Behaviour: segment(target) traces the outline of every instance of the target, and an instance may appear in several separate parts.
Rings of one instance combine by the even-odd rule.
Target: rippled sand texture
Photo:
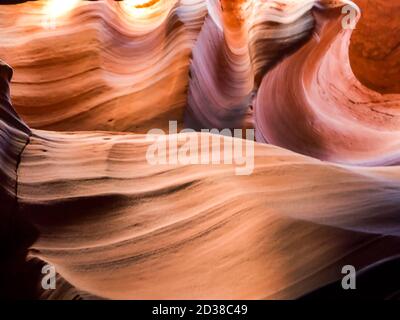
[[[386,83],[378,73],[375,84],[355,76],[352,65],[359,64],[354,70],[365,71],[356,51],[349,51],[352,30],[343,30],[340,9],[349,1],[243,1],[159,0],[154,5],[152,15],[128,14],[120,2],[81,2],[69,14],[58,19],[56,30],[42,28],[43,1],[0,7],[0,57],[15,69],[0,62],[0,172],[1,236],[7,263],[2,265],[2,274],[18,269],[33,270],[45,262],[54,265],[58,273],[57,289],[53,291],[36,290],[35,295],[44,299],[289,299],[299,298],[342,278],[342,266],[350,264],[360,270],[400,255],[400,95],[391,89],[375,91]],[[235,165],[150,165],[145,156],[153,141],[143,134],[153,128],[166,128],[169,120],[179,120],[181,126],[196,128],[256,128],[257,140],[254,144],[254,172],[248,176],[235,175]],[[230,144],[243,140],[205,133],[179,133],[179,145],[166,148],[165,153],[172,158],[188,139],[213,138],[213,143]],[[38,275],[31,277],[34,287],[41,285]],[[354,44],[361,43],[363,36],[361,27]]]

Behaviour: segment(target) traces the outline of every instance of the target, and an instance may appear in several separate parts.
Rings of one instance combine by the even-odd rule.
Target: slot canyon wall
[[[263,0],[159,0],[133,5],[128,1],[73,1],[61,12],[60,2],[42,0],[0,5],[0,181],[2,268],[0,296],[10,299],[286,299],[353,296],[337,291],[345,264],[360,270],[357,298],[398,298],[400,282],[392,275],[400,255],[400,21],[400,1]],[[218,157],[223,147],[246,141],[254,149],[254,169],[250,175],[237,175],[235,164],[148,163],[148,152],[158,135],[146,135],[152,128],[167,131],[171,121],[177,121],[178,127],[195,130],[160,137],[168,141],[161,153],[174,158],[188,141],[211,140],[207,152]],[[204,129],[255,129],[255,141],[200,132]],[[57,269],[57,289],[44,291],[40,285],[42,265],[50,264]],[[344,28],[342,8],[349,5],[358,13],[356,30]],[[384,274],[378,286],[374,277]],[[196,143],[196,153],[203,152]]]

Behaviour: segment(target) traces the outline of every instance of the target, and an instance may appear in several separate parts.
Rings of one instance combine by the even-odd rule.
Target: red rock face
[[[400,23],[398,18],[400,14],[400,1],[386,1],[380,0],[376,1],[358,0],[356,2],[360,7],[362,11],[362,16],[357,28],[353,34],[350,49],[350,58],[353,70],[358,79],[366,86],[381,93],[400,93]]]
[[[259,141],[267,142],[324,160],[361,165],[390,165],[399,163],[399,133],[400,125],[398,95],[383,95],[367,88],[356,79],[351,68],[348,49],[352,30],[343,29],[341,22],[343,18],[341,12],[332,13],[315,13],[317,24],[314,36],[308,43],[291,56],[281,62],[265,76],[259,89],[255,106],[255,118]]]
[[[42,1],[0,7],[0,188],[1,248],[6,262],[1,266],[6,285],[0,292],[2,297],[56,299],[92,298],[123,299],[295,299],[311,293],[311,297],[326,297],[325,289],[314,291],[341,279],[343,265],[353,265],[360,273],[359,297],[390,298],[399,289],[387,271],[372,291],[370,273],[394,261],[400,253],[400,97],[398,93],[398,33],[397,4],[357,1],[363,14],[356,30],[344,29],[342,8],[348,1],[281,0],[277,1],[163,0],[134,3],[109,1],[80,2],[53,17],[45,9]],[[252,169],[247,175],[237,175],[238,163],[151,162],[148,156],[156,140],[168,141],[157,151],[168,159],[178,159],[189,143],[194,155],[203,153],[201,139],[207,139],[207,153],[213,160],[225,155],[225,147],[249,143]],[[210,129],[255,129],[256,141],[205,133],[199,130]],[[52,265],[57,272],[56,290],[40,289],[42,264]],[[167,130],[171,120],[192,131],[166,135],[145,135],[150,129]],[[334,296],[343,298],[343,292],[335,292]]]

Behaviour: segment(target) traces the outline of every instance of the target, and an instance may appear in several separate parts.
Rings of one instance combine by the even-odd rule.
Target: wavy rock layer
[[[0,60],[0,210],[0,247],[2,254],[2,262],[0,268],[0,281],[2,290],[0,290],[0,298],[20,296],[19,290],[27,290],[22,286],[20,282],[14,281],[18,273],[21,281],[27,280],[25,277],[24,261],[27,247],[33,238],[32,230],[22,221],[18,211],[18,203],[17,199],[18,187],[18,178],[17,171],[22,153],[29,140],[30,130],[20,119],[11,106],[10,97],[9,82],[12,76],[12,69]]]
[[[293,298],[340,277],[340,265],[351,264],[361,267],[398,252],[398,238],[400,231],[396,218],[400,200],[399,167],[368,169],[331,165],[272,146],[256,144],[256,172],[250,177],[235,176],[233,166],[150,166],[145,157],[149,141],[140,135],[95,133],[60,133],[35,130],[24,152],[18,170],[20,214],[35,226],[40,234],[31,249],[31,254],[54,265],[63,277],[79,289],[106,298]],[[52,297],[67,298],[75,295],[70,286],[62,284]],[[231,138],[217,137],[226,144]]]
[[[360,83],[351,69],[349,50],[352,31],[342,29],[340,9],[350,1],[243,1],[159,0],[144,11],[111,1],[97,2],[78,2],[76,8],[58,19],[56,30],[42,29],[43,1],[0,7],[0,55],[15,67],[16,74],[11,88],[17,110],[33,129],[24,124],[12,107],[9,94],[11,68],[0,62],[0,187],[2,240],[6,259],[3,275],[15,270],[34,270],[31,281],[38,285],[37,273],[43,263],[55,265],[58,274],[56,291],[35,290],[41,299],[259,299],[298,298],[341,279],[342,266],[350,264],[362,270],[361,279],[400,254],[399,95],[378,93]],[[193,132],[162,136],[138,134],[153,128],[165,128],[170,120],[182,120],[185,112],[185,126],[196,128],[256,128],[258,142],[247,141],[254,149],[254,172],[248,176],[237,176],[235,165],[150,164],[147,157],[150,146],[157,140],[178,138],[178,144],[167,143],[161,153],[174,158],[188,141],[209,140],[209,153],[219,155],[225,145],[244,143],[242,139]],[[389,287],[398,292],[399,285],[392,279]],[[134,131],[126,134],[99,130]],[[9,296],[14,287],[10,283],[5,291]],[[15,272],[10,278],[11,283],[18,278]]]
[[[272,146],[256,145],[255,173],[248,177],[238,177],[231,166],[150,166],[145,159],[148,142],[141,136],[134,135],[86,134],[61,134],[36,131],[24,154],[19,171],[20,179],[19,197],[24,215],[38,228],[40,236],[32,248],[34,256],[55,265],[62,276],[76,287],[102,297],[118,299],[139,298],[256,298],[295,298],[340,277],[341,266],[349,263],[360,267],[399,252],[398,239],[400,232],[397,216],[400,203],[400,172],[398,167],[374,169],[342,167],[326,164]]]
[[[0,15],[0,47],[1,57],[15,68],[15,76],[13,84],[13,99],[15,107],[30,126],[37,128],[56,130],[101,130],[146,132],[153,128],[167,128],[169,119],[182,121],[188,83],[188,71],[191,52],[205,14],[205,6],[202,0],[182,1],[163,1],[163,7],[154,13],[153,24],[143,21],[143,17],[128,14],[120,2],[108,0],[94,2],[80,1],[74,10],[57,19],[57,27],[53,30],[41,27],[52,18],[43,13],[43,1],[30,2],[15,6],[3,6]]]
[[[264,77],[257,96],[255,116],[258,137],[258,141],[270,143],[321,159],[344,163],[367,165],[391,165],[400,163],[400,95],[391,94],[385,95],[368,89],[355,78],[350,65],[348,53],[351,30],[343,29],[341,23],[343,16],[338,12],[316,12],[317,26],[313,38],[297,52],[280,63]]]
[[[306,39],[314,25],[310,10],[315,4],[322,5],[320,1],[259,1],[169,0],[158,1],[150,15],[124,6],[124,2],[106,1],[76,1],[76,6],[65,15],[58,17],[55,23],[56,29],[52,30],[51,16],[45,9],[45,1],[28,2],[15,6],[5,6],[0,15],[0,56],[14,67],[13,97],[14,105],[25,121],[34,128],[54,130],[97,130],[146,132],[154,127],[166,128],[169,120],[178,120],[182,126],[184,109],[186,110],[186,126],[197,128],[252,127],[252,101],[263,74],[274,62]],[[191,54],[193,58],[190,79],[188,74]]]
[[[11,106],[9,86],[8,82],[11,80],[12,74],[12,69],[0,61],[0,124],[0,146],[1,156],[0,160],[1,168],[0,172],[1,190],[1,202],[5,204],[5,208],[9,208],[7,211],[11,210],[15,202],[17,187],[17,177],[16,172],[20,156],[29,139],[30,130],[20,119]]]
[[[194,59],[191,68],[191,78],[188,99],[188,105],[185,122],[187,126],[197,129],[206,128],[246,128],[253,127],[252,110],[253,99],[260,81],[260,77],[279,58],[306,38],[313,26],[313,21],[310,10],[315,1],[300,2],[285,6],[283,1],[268,2],[248,1],[218,1],[209,1],[209,10],[211,14],[204,24],[193,52]]]

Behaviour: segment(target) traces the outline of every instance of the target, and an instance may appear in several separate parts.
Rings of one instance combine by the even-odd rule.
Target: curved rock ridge
[[[321,159],[343,163],[362,165],[391,165],[400,163],[400,94],[381,94],[371,90],[360,83],[353,73],[349,61],[349,44],[352,30],[343,29],[342,22],[343,16],[338,12],[315,11],[315,15],[318,23],[314,35],[305,46],[279,64],[264,77],[255,104],[255,118],[258,141],[270,143]]]
[[[79,289],[101,297],[114,299],[151,298],[255,298],[295,298],[313,290],[318,286],[340,278],[340,266],[348,263],[362,266],[399,252],[398,239],[399,234],[398,213],[400,194],[400,167],[377,168],[373,169],[346,167],[328,164],[275,147],[256,144],[255,173],[248,177],[235,176],[232,166],[150,166],[146,160],[146,150],[150,141],[141,135],[98,133],[62,133],[36,131],[24,153],[19,170],[19,197],[24,217],[35,225],[40,235],[30,251],[32,255],[52,264],[65,279]]]
[[[22,152],[28,143],[31,132],[29,128],[25,125],[16,113],[11,105],[9,83],[13,73],[12,69],[0,59],[0,249],[2,253],[2,262],[0,268],[0,281],[1,285],[0,298],[21,296],[17,291],[26,289],[16,281],[16,274],[20,274],[20,279],[25,278],[22,273],[24,264],[24,259],[27,247],[31,245],[32,235],[31,230],[21,219],[17,200],[18,186],[18,176],[17,172],[21,157]]]
[[[351,68],[348,51],[352,31],[341,29],[340,18],[319,15],[319,25],[315,27],[312,7],[323,9],[343,6],[351,1],[273,1],[167,0],[152,2],[144,8],[110,0],[93,2],[77,1],[76,7],[65,15],[57,17],[55,30],[46,26],[45,0],[4,7],[1,14],[0,56],[17,69],[12,92],[15,107],[29,125],[36,128],[58,130],[99,130],[145,132],[153,128],[167,129],[169,120],[177,120],[182,127],[185,112],[185,126],[199,130],[205,128],[252,128],[256,124],[258,141],[271,143],[322,159],[344,163],[367,165],[392,164],[398,162],[398,96],[381,94],[367,89],[355,77]],[[324,36],[319,33],[336,23],[336,31]],[[315,77],[303,88],[304,80],[312,71]],[[329,79],[341,84],[341,88],[332,88]],[[363,65],[362,59],[353,59],[356,65]],[[302,74],[298,76],[294,70],[302,67]],[[301,101],[302,92],[307,93],[306,101]],[[333,67],[333,61],[341,64],[340,68]],[[328,43],[336,46],[325,51]],[[288,60],[283,58],[295,50]],[[287,116],[301,112],[299,117]],[[48,40],[52,45],[49,55]],[[355,42],[360,41],[356,31]],[[296,50],[306,40],[306,45]],[[320,35],[326,40],[318,41]],[[372,143],[364,144],[366,138]],[[280,72],[284,65],[287,71]],[[381,130],[383,122],[386,130]]]
[[[17,177],[16,173],[20,156],[25,146],[29,142],[30,129],[24,124],[11,106],[9,85],[13,72],[9,66],[0,60],[0,156],[0,185],[1,193],[0,191],[1,202],[5,204],[6,211],[10,210],[15,202]]]
[[[12,65],[16,73],[13,83],[13,99],[15,107],[27,123],[34,128],[56,130],[96,130],[146,132],[154,127],[166,128],[169,120],[176,120],[183,124],[183,112],[187,109],[186,126],[196,128],[215,128],[252,127],[252,101],[263,74],[286,52],[294,49],[307,38],[313,27],[313,21],[310,11],[314,5],[327,7],[325,2],[312,0],[300,1],[266,1],[160,0],[141,7],[135,6],[126,1],[119,2],[108,0],[91,2],[76,0],[64,15],[45,4],[53,2],[41,0],[3,7],[0,16],[0,57]],[[192,55],[191,74],[189,78],[189,67]]]
[[[55,266],[57,270],[76,290],[61,280],[56,292],[43,294],[42,298],[57,298],[96,297],[116,299],[151,298],[241,298],[245,299],[280,298],[295,298],[340,278],[341,265],[351,264],[361,268],[398,253],[400,230],[397,217],[400,199],[400,167],[373,168],[347,167],[322,162],[274,146],[255,144],[255,173],[250,176],[235,176],[233,165],[175,165],[153,166],[145,159],[150,141],[144,135],[105,133],[61,133],[50,131],[32,130],[32,135],[22,155],[18,170],[18,191],[19,213],[37,229],[38,234],[29,254]],[[187,138],[207,134],[180,134],[178,149]],[[232,143],[230,137],[214,136],[221,144]],[[175,153],[176,149],[167,148],[166,153]]]
[[[150,166],[145,159],[148,142],[142,135],[97,133],[62,133],[35,131],[24,153],[19,172],[19,200],[25,218],[36,226],[40,235],[30,250],[32,255],[52,264],[65,279],[79,289],[104,298],[117,299],[169,299],[234,298],[239,299],[284,298],[296,298],[322,285],[341,278],[340,269],[345,264],[364,266],[399,252],[398,238],[400,233],[398,214],[400,202],[400,167],[367,169],[333,165],[299,155],[277,147],[259,144],[255,146],[255,172],[252,176],[240,177],[235,175],[232,166]]]
[[[122,2],[108,0],[95,2],[79,1],[74,9],[53,22],[43,9],[45,1],[28,2],[20,5],[3,6],[0,15],[0,58],[13,65],[16,74],[13,83],[13,99],[15,107],[30,126],[37,128],[59,130],[101,130],[146,132],[153,128],[166,128],[169,120],[182,120],[188,82],[188,70],[191,52],[206,12],[205,5],[202,0],[178,1],[159,1],[164,5],[157,10],[163,13],[161,17],[155,15],[150,23],[141,15],[124,7]]]
[[[0,201],[2,210],[1,237],[9,235],[9,225],[7,222],[11,223],[13,211],[16,209],[17,185],[17,169],[20,161],[20,157],[29,140],[30,130],[20,119],[11,106],[9,84],[13,73],[10,67],[0,60]]]
[[[1,248],[5,263],[1,265],[2,282],[1,297],[32,296],[43,299],[289,299],[329,295],[343,277],[342,266],[351,265],[358,271],[362,288],[380,272],[397,268],[400,251],[400,170],[399,119],[400,95],[380,93],[362,84],[352,71],[349,53],[352,31],[343,28],[343,6],[349,5],[358,10],[352,2],[344,0],[239,0],[159,0],[140,5],[131,1],[115,2],[110,0],[93,2],[77,1],[63,14],[45,5],[53,2],[39,1],[0,7],[0,56],[15,68],[15,79],[11,68],[0,60],[0,186]],[[251,147],[251,175],[237,175],[238,163],[205,164],[177,161],[189,144],[196,149],[189,154],[194,157],[205,152],[210,160],[227,156],[221,151],[245,143]],[[188,132],[168,135],[144,134],[148,129],[166,129],[169,120],[178,120],[183,128],[256,128],[257,141],[199,132]],[[56,291],[40,290],[41,268],[45,263],[54,266],[57,272]],[[398,297],[398,280],[383,277],[384,298]],[[148,157],[156,142],[160,155],[170,162],[154,162]],[[10,80],[12,97],[18,113],[14,110],[10,97]]]
[[[252,103],[261,76],[283,53],[301,42],[313,28],[313,21],[310,11],[315,1],[298,2],[286,6],[284,1],[208,1],[208,2],[209,18],[206,19],[193,52],[193,62],[191,66],[191,77],[188,100],[188,105],[185,124],[194,129],[211,128],[227,128],[252,127]]]

